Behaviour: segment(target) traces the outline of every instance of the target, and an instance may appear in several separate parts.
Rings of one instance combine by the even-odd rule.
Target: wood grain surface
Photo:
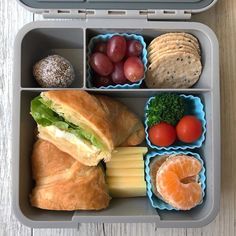
[[[16,235],[27,236],[33,235],[38,236],[51,236],[98,235],[115,236],[122,235],[137,236],[146,235],[151,236],[155,235],[162,236],[196,236],[200,235],[205,236],[232,236],[236,235],[235,231],[236,219],[235,213],[236,207],[236,159],[235,155],[236,151],[236,91],[236,51],[236,0],[219,0],[216,6],[207,12],[193,16],[193,21],[200,21],[210,26],[216,33],[220,43],[221,95],[221,108],[222,118],[221,122],[222,130],[222,168],[221,205],[219,214],[213,222],[204,228],[194,229],[158,229],[155,224],[81,224],[78,229],[32,229],[24,226],[14,217],[11,206],[11,164],[15,161],[11,157],[11,115],[12,93],[11,89],[14,82],[12,78],[13,62],[13,47],[14,39],[18,31],[24,24],[41,18],[41,16],[35,16],[17,4],[16,0],[0,0],[0,107],[0,201],[0,236]]]

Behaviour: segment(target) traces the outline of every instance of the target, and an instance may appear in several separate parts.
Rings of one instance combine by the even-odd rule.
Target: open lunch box
[[[30,10],[37,13],[43,14],[45,18],[67,18],[73,20],[63,21],[41,21],[28,24],[19,32],[15,42],[15,46],[13,102],[13,139],[12,143],[13,163],[13,206],[15,214],[22,223],[30,227],[41,228],[77,228],[79,223],[101,222],[110,223],[135,223],[139,222],[154,223],[159,227],[201,227],[211,222],[218,213],[220,201],[220,99],[219,78],[219,51],[218,42],[214,32],[205,25],[185,20],[191,19],[191,14],[202,12],[215,4],[216,0],[121,0],[117,1],[105,0],[71,0],[67,1],[57,0],[17,0]],[[31,100],[43,91],[55,89],[40,88],[32,78],[32,67],[37,61],[51,54],[58,54],[67,58],[75,67],[76,79],[69,89],[85,90],[95,94],[99,93],[113,97],[121,101],[125,104],[143,120],[145,105],[151,96],[165,92],[174,92],[179,94],[199,96],[204,106],[206,123],[206,131],[204,144],[190,151],[200,154],[204,162],[206,171],[206,185],[205,194],[202,204],[189,211],[174,211],[156,209],[151,206],[149,199],[145,197],[112,199],[109,207],[101,211],[50,211],[37,209],[31,206],[29,200],[29,195],[33,186],[30,158],[35,137],[35,131],[36,125],[29,113]],[[197,37],[201,45],[203,69],[200,79],[192,88],[182,89],[162,89],[142,88],[126,89],[92,88],[87,82],[87,47],[91,38],[99,34],[116,33],[129,33],[142,35],[147,45],[157,36],[169,32],[187,32]],[[153,151],[149,147],[149,152]]]

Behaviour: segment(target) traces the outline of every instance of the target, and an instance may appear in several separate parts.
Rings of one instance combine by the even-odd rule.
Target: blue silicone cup
[[[166,147],[162,147],[154,145],[153,145],[149,139],[148,130],[149,129],[148,125],[147,110],[151,100],[155,98],[153,97],[149,98],[149,99],[146,104],[145,109],[145,128],[146,140],[149,147],[153,149],[160,150],[167,150],[165,151],[174,150],[182,150],[200,148],[205,140],[206,128],[206,124],[204,108],[200,98],[192,95],[184,95],[182,94],[178,96],[180,96],[184,99],[185,109],[185,115],[193,115],[195,116],[201,121],[202,125],[202,131],[203,131],[201,136],[198,140],[193,143],[189,143],[189,144],[181,142],[182,141],[176,141],[173,145]]]
[[[152,188],[149,165],[150,165],[152,158],[158,158],[158,156],[169,155],[173,155],[180,154],[189,155],[194,157],[200,161],[202,165],[202,168],[199,174],[199,179],[198,181],[201,185],[203,199],[205,195],[206,184],[206,180],[204,163],[199,154],[186,151],[164,151],[162,152],[152,152],[147,154],[145,158],[145,176],[147,187],[147,194],[152,206],[153,207],[162,210],[174,210],[179,211],[179,210],[173,207],[161,199],[159,198],[153,193]],[[202,200],[198,205],[202,204]]]
[[[143,37],[139,35],[134,34],[120,33],[121,34],[115,33],[110,33],[108,34],[104,34],[98,35],[92,38],[91,39],[88,45],[87,62],[87,86],[90,88],[95,88],[92,83],[92,79],[93,73],[92,69],[89,64],[89,58],[96,43],[99,42],[107,42],[111,37],[115,35],[119,35],[123,36],[127,39],[132,40],[137,40],[142,44],[143,48],[141,56],[141,59],[143,63],[144,67],[144,72],[146,72],[147,68],[147,55],[146,44]],[[144,78],[144,76],[141,80],[135,83],[130,84],[116,85],[102,86],[97,89],[135,89],[140,88],[140,86]]]

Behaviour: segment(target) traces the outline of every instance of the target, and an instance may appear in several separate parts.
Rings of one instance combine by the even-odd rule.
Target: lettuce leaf
[[[75,135],[76,137],[84,139],[90,142],[95,146],[101,149],[103,148],[103,146],[101,142],[95,135],[91,133],[86,131],[80,127],[70,123],[70,122],[66,121],[63,117],[59,115],[50,108],[51,104],[49,100],[49,102],[44,101],[41,96],[38,96],[31,101],[31,114],[36,122],[40,125],[44,126],[44,127],[48,126],[53,125],[60,129],[71,133]]]

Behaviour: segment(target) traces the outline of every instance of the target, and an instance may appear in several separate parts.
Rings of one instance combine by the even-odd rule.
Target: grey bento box
[[[161,21],[160,19],[188,18],[190,14],[202,11],[214,4],[215,0],[181,0],[177,2],[158,0],[147,2],[143,0],[135,1],[121,0],[116,2],[108,1],[68,1],[52,1],[21,0],[20,2],[35,12],[42,13],[47,17],[78,18],[70,21],[46,21],[36,22],[26,25],[19,33],[15,41],[14,56],[14,70],[13,132],[12,147],[13,159],[12,163],[13,181],[13,206],[15,214],[22,223],[30,227],[41,228],[77,228],[79,223],[94,222],[120,223],[125,222],[155,222],[158,227],[201,227],[211,222],[219,211],[220,191],[220,102],[219,79],[219,55],[218,42],[214,33],[206,26],[199,23],[179,21]],[[152,208],[147,197],[124,199],[113,199],[108,209],[96,212],[90,211],[61,212],[41,210],[31,207],[28,197],[33,185],[30,158],[33,144],[35,140],[34,135],[35,124],[29,113],[31,99],[44,90],[37,85],[32,78],[32,67],[35,62],[52,53],[58,53],[70,60],[76,69],[76,74],[79,79],[74,82],[70,89],[84,89],[94,93],[102,93],[116,98],[122,101],[143,119],[144,115],[144,106],[150,96],[165,91],[172,91],[183,94],[191,94],[199,96],[202,100],[205,107],[207,126],[206,141],[200,149],[194,150],[200,154],[204,161],[206,170],[206,195],[202,204],[188,212],[159,210]],[[199,81],[192,89],[143,89],[117,90],[86,88],[86,47],[91,37],[101,33],[116,32],[121,33],[125,32],[142,34],[147,44],[155,37],[166,32],[176,32],[179,31],[189,32],[197,37],[200,41],[202,52],[203,72]],[[160,9],[145,11],[144,9]],[[130,10],[120,10],[121,7]]]

